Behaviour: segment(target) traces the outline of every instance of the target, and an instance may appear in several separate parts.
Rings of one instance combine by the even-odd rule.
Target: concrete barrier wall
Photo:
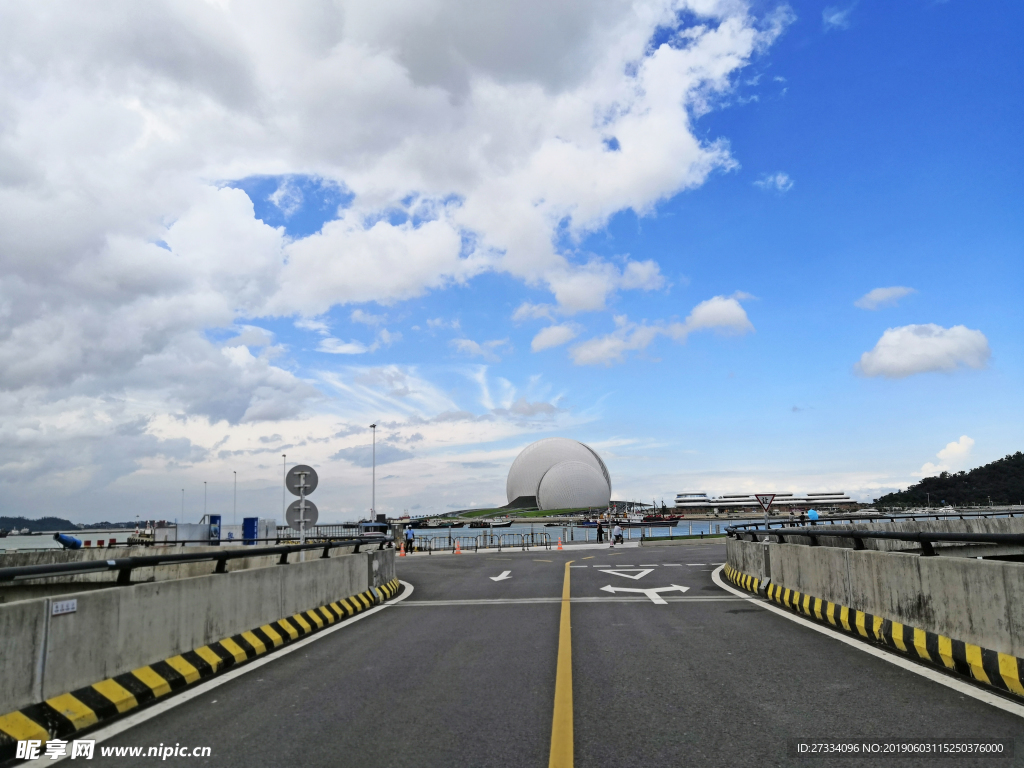
[[[376,550],[371,553],[372,557],[369,562],[370,568],[368,576],[368,585],[376,587],[380,587],[385,584],[396,578],[395,561],[395,551],[393,550]]]
[[[77,599],[77,612],[55,616],[50,615],[54,597],[0,604],[0,631],[4,646],[0,659],[0,713],[7,712],[291,615],[323,605],[384,583],[394,575],[394,550],[384,550],[263,568],[60,595],[60,600]]]
[[[1024,604],[1024,563],[937,556],[923,557],[915,554],[769,543],[770,574],[763,573],[763,543],[728,540],[728,562],[732,567],[761,579],[768,575],[777,585],[878,616],[1017,657],[1024,657],[1024,616],[1018,608]]]
[[[40,678],[39,669],[42,663],[42,653],[45,648],[46,618],[49,608],[49,601],[27,601],[6,606],[0,606],[0,688],[0,701],[22,702],[18,706],[41,700]],[[4,708],[0,704],[1,714],[11,711],[15,706]]]
[[[861,523],[836,525],[820,523],[815,527],[824,534],[831,530],[837,531],[868,530],[903,532],[916,532],[921,531],[959,533],[1006,533],[1019,534],[1024,533],[1024,518],[956,518],[933,520],[866,521]],[[1023,550],[1019,545],[968,544],[953,542],[933,542],[933,547],[945,549],[944,555],[955,554],[963,556],[1017,554]],[[864,548],[882,551],[916,551],[920,549],[918,542],[876,539],[864,539]],[[853,548],[853,543],[850,539],[823,537],[818,538],[818,543],[822,546],[841,548]],[[793,537],[793,543],[807,544],[811,539],[804,537]]]
[[[210,547],[194,546],[184,548],[139,546],[113,549],[47,550],[10,553],[0,557],[0,567],[7,567],[74,562],[181,553],[221,552],[228,547],[214,546]],[[117,581],[118,571],[102,571],[93,573],[35,579],[0,585],[0,603],[64,594],[84,589],[109,586]],[[132,583],[176,580],[212,574],[217,564],[211,561],[132,569]],[[264,557],[247,557],[228,561],[225,568],[229,572],[277,566],[279,555],[269,555]],[[340,547],[330,550],[329,556],[333,558],[351,554],[354,547]],[[320,552],[309,551],[306,558],[320,558]],[[299,555],[292,554],[289,560],[296,561]],[[231,545],[230,550],[236,549],[238,545]]]

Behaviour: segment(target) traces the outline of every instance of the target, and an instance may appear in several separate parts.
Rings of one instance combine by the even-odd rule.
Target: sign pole
[[[758,503],[762,508],[764,512],[764,527],[767,531],[769,523],[769,509],[772,504],[776,494],[756,494],[755,497]]]
[[[764,510],[764,528],[767,532],[769,524],[769,511],[776,494],[756,494],[755,497],[758,503]],[[762,583],[765,585],[763,589],[767,589],[767,585],[771,578],[769,556],[768,558],[769,551],[768,542],[769,538],[766,534],[763,547],[764,565],[763,563]]]
[[[299,472],[300,480],[299,484],[300,496],[299,516],[300,528],[300,544],[304,545],[305,543],[306,505],[305,500],[305,472]],[[305,562],[305,551],[300,551],[300,562]]]

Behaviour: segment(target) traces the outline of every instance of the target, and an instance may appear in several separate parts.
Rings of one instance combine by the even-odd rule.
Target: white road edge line
[[[756,599],[724,582],[721,577],[721,572],[724,568],[724,563],[712,573],[713,580],[718,586],[763,608],[890,663],[985,703],[1020,717],[1024,717],[1024,706],[1002,698],[970,684],[902,658],[894,653],[846,636],[837,631],[791,613],[764,600]]]
[[[99,744],[213,689],[328,635],[407,598],[415,590],[412,585],[404,581],[399,581],[405,589],[400,595],[389,601],[303,639],[247,663],[240,667],[183,692],[98,730],[88,734],[83,738],[94,739]],[[55,760],[44,757],[21,764],[33,768],[42,768],[67,759],[66,755]],[[70,741],[76,737],[72,734],[68,737],[70,753]]]

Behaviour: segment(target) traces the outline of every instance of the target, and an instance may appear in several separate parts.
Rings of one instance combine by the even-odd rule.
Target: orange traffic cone
[[[455,542],[455,549],[454,554],[461,554],[461,550],[460,543],[457,539]]]
[[[559,550],[563,550],[562,541],[560,537],[558,539],[558,544],[557,549]]]
[[[406,557],[406,555],[405,546],[403,542],[400,546],[400,550],[399,557]]]

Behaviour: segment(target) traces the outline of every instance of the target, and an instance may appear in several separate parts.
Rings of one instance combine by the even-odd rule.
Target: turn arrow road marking
[[[601,572],[637,580],[652,572],[654,568],[648,568],[644,569],[631,569],[609,570],[601,570]],[[635,574],[622,572],[625,570],[638,570],[639,572]]]
[[[502,572],[499,576],[495,577],[490,577],[491,580],[495,581],[499,581],[511,578],[511,571],[506,570]]]
[[[619,592],[628,592],[641,593],[647,596],[653,603],[663,605],[668,604],[658,593],[675,591],[684,592],[688,591],[689,587],[674,585],[667,587],[643,589],[637,588],[616,588],[609,585],[601,588],[600,590],[612,593]]]

